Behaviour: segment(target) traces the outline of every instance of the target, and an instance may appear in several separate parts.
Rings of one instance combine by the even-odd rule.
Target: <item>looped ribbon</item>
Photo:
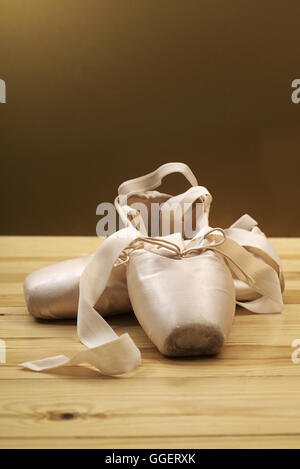
[[[205,251],[212,251],[224,259],[235,276],[245,282],[261,295],[257,300],[237,303],[253,312],[262,313],[269,313],[280,312],[282,308],[282,297],[278,275],[270,265],[254,256],[236,242],[226,236],[225,232],[220,228],[207,229],[205,234],[199,234],[183,247],[168,239],[160,238],[143,237],[139,231],[131,226],[114,233],[101,244],[82,274],[79,287],[79,300],[77,324],[77,331],[80,341],[87,347],[77,353],[70,359],[63,355],[56,356],[20,364],[24,367],[36,371],[46,370],[58,367],[76,365],[84,363],[90,364],[106,375],[117,375],[131,371],[141,364],[141,356],[140,351],[127,333],[118,336],[101,315],[95,310],[94,306],[104,290],[114,265],[127,262],[132,251],[143,248],[147,245],[153,245],[158,249],[161,255],[171,255],[179,260],[185,257],[198,255]]]

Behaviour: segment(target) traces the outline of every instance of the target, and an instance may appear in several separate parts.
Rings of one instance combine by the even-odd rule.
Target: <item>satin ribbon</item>
[[[90,364],[98,369],[102,374],[111,375],[123,374],[137,368],[141,363],[141,353],[127,333],[119,337],[100,314],[95,310],[94,306],[104,290],[114,264],[121,258],[122,263],[128,261],[132,250],[143,248],[147,245],[156,247],[156,253],[172,256],[180,261],[182,257],[197,255],[206,250],[212,250],[218,255],[223,256],[232,272],[240,279],[244,281],[262,296],[258,300],[237,303],[253,312],[268,313],[280,312],[282,308],[282,299],[278,275],[270,265],[256,258],[243,247],[231,239],[227,237],[225,231],[219,228],[213,229],[209,228],[203,233],[197,235],[194,239],[182,246],[169,239],[176,239],[175,234],[165,238],[153,238],[141,236],[140,232],[132,227],[128,227],[115,233],[105,240],[98,249],[85,269],[80,279],[77,330],[80,340],[87,348],[77,353],[70,359],[63,355],[51,357],[45,359],[22,363],[22,366],[34,371],[39,371],[84,363]]]

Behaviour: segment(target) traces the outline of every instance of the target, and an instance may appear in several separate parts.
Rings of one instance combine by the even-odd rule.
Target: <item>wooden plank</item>
[[[13,306],[11,307],[7,306],[1,307],[0,305],[0,317],[7,316],[11,316],[9,317],[22,315],[24,316],[28,316],[29,314],[26,306]]]
[[[56,258],[59,257],[72,257],[88,255],[96,250],[103,240],[94,236],[71,236],[57,237],[53,236],[49,237],[37,236],[0,236],[0,256],[4,259],[10,258],[37,259],[37,260],[52,257]]]
[[[12,449],[16,448],[23,449],[28,449],[32,448],[41,449],[91,449],[95,448],[100,449],[154,449],[166,449],[164,448],[175,449],[213,449],[217,448],[224,449],[271,449],[275,448],[280,449],[299,448],[300,435],[256,435],[242,436],[238,435],[226,436],[217,436],[215,435],[194,437],[193,435],[186,437],[180,436],[172,437],[158,437],[152,436],[147,438],[135,436],[134,438],[96,437],[85,438],[83,437],[65,437],[61,439],[55,438],[0,438],[0,448]]]
[[[171,359],[161,356],[151,343],[142,345],[136,341],[142,353],[142,365],[139,376],[141,376],[146,380],[151,380],[158,377],[174,377],[181,376],[182,378],[220,376],[259,376],[263,377],[270,376],[299,376],[299,366],[292,362],[291,355],[294,349],[289,346],[260,346],[255,344],[249,345],[226,345],[220,355],[216,357],[207,357],[188,359]],[[22,362],[55,355],[62,353],[70,357],[83,347],[74,339],[64,339],[64,344],[59,348],[56,341],[52,339],[19,340],[13,339],[8,339],[6,353],[7,363],[1,365],[1,379],[40,380],[63,378],[71,379],[84,378],[99,379],[99,371],[85,366],[64,368],[38,374],[29,370],[25,370],[18,365]]]
[[[26,437],[75,437],[84,435],[86,437],[143,437],[152,436],[161,437],[227,435],[259,435],[298,434],[300,423],[300,377],[291,377],[287,388],[285,376],[264,378],[250,377],[232,377],[190,378],[183,381],[181,377],[171,378],[157,378],[145,386],[145,380],[132,376],[119,378],[103,378],[96,380],[77,380],[75,385],[74,381],[57,381],[50,387],[48,381],[40,381],[38,387],[35,381],[22,381],[22,386],[16,386],[17,380],[2,380],[1,387],[0,419],[1,418],[0,436],[21,438],[26,431]]]
[[[279,314],[258,314],[250,313],[239,310],[235,316],[232,328],[227,341],[229,344],[242,342],[249,344],[253,343],[259,345],[288,345],[296,338],[300,337],[300,309],[299,305],[285,305],[283,313]],[[37,320],[30,315],[20,315],[18,318],[18,324],[16,328],[15,316],[7,314],[0,317],[0,327],[2,339],[14,337],[17,338],[27,338],[56,337],[58,346],[63,345],[61,338],[76,336],[76,324],[74,320],[53,321]],[[143,342],[147,340],[145,334],[139,325],[133,314],[126,314],[125,316],[119,315],[108,319],[108,321],[118,334],[130,331],[134,339],[139,341],[142,337]],[[0,312],[4,310],[0,308]]]

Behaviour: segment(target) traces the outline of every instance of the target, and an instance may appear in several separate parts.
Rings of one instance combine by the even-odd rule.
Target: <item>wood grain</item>
[[[300,337],[300,239],[271,239],[281,256],[286,279],[285,306],[282,314],[268,315],[253,315],[238,309],[230,335],[222,352],[218,357],[185,359],[169,359],[162,357],[148,339],[132,315],[114,317],[109,321],[118,333],[129,332],[141,350],[143,358],[143,365],[133,373],[120,377],[103,377],[94,369],[86,367],[70,367],[40,374],[25,370],[18,366],[19,362],[61,353],[70,355],[82,348],[77,338],[75,321],[37,321],[28,314],[23,296],[22,285],[25,276],[33,270],[53,262],[90,253],[98,247],[101,241],[94,237],[1,237],[0,242],[0,338],[6,342],[6,363],[0,364],[0,448],[289,448],[300,448],[300,366],[291,361],[292,341]]]

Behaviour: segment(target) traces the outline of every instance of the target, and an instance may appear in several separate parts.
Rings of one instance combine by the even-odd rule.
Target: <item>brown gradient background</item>
[[[111,201],[121,181],[146,173],[169,161],[184,161],[192,167],[202,185],[207,186],[214,196],[211,225],[226,226],[246,211],[255,217],[267,233],[274,236],[300,236],[299,198],[300,140],[300,106],[291,102],[291,81],[300,77],[299,44],[300,1],[243,0],[0,0],[0,76],[7,84],[7,104],[0,104],[1,211],[0,234],[94,234],[97,220],[96,205],[102,201]],[[164,191],[179,192],[187,187],[181,176],[172,177],[163,187]]]

